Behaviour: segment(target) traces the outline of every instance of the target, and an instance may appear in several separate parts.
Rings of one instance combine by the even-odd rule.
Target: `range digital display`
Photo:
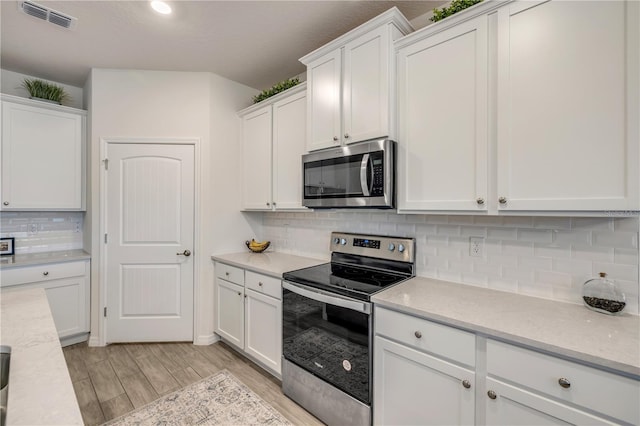
[[[353,246],[358,247],[377,249],[380,249],[380,240],[354,238],[353,241]]]

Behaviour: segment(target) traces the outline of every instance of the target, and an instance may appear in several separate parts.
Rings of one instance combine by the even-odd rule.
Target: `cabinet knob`
[[[225,274],[227,277],[231,274],[229,272],[225,272]]]
[[[485,201],[484,198],[479,197],[479,198],[476,199],[477,204],[480,205],[484,205]]]
[[[350,137],[348,133],[345,133],[344,136],[345,139],[348,139]]]
[[[242,295],[241,292],[236,293],[239,295]]]
[[[559,378],[558,380],[558,384],[563,388],[567,389],[570,388],[571,384],[569,380],[565,378]]]
[[[462,383],[463,387],[467,389],[471,388],[471,384],[470,381],[465,379],[465,380],[462,381]]]
[[[272,204],[270,202],[266,202],[266,206],[270,207],[269,206]]]
[[[276,202],[274,202],[272,203],[273,207],[276,207]]]
[[[507,198],[505,197],[499,197],[499,200],[498,198],[499,203],[503,205],[507,203]]]
[[[491,390],[490,389],[487,393],[488,397],[493,400],[497,398],[497,395],[495,391]]]
[[[44,276],[48,276],[49,274],[49,272],[48,271],[44,271],[43,274]]]
[[[261,282],[257,283],[260,285],[258,286],[263,286],[263,283]]]
[[[8,201],[4,201],[3,204],[3,205],[8,206],[10,203]]]
[[[414,333],[415,337],[419,339],[420,338],[422,337],[422,333],[419,331],[415,331]]]
[[[333,139],[333,141],[337,141],[340,139],[336,136],[334,136]]]

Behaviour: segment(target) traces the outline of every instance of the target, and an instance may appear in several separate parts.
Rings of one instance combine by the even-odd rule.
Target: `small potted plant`
[[[61,105],[63,101],[68,100],[69,96],[63,87],[37,79],[33,79],[25,78],[22,85],[29,93],[31,98],[56,103]]]

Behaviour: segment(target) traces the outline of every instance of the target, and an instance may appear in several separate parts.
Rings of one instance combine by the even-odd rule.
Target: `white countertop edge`
[[[69,250],[49,252],[29,253],[19,254],[12,256],[5,256],[0,259],[0,270],[22,267],[27,266],[42,265],[54,263],[68,262],[89,259],[91,259],[91,255],[82,249],[78,249],[74,250]],[[12,263],[2,263],[4,259],[8,259]]]
[[[314,266],[329,262],[326,260],[306,257],[279,252],[272,252],[268,251],[261,253],[246,252],[211,255],[212,260],[220,262],[254,272],[270,276],[275,278],[282,279],[283,273],[290,271]]]

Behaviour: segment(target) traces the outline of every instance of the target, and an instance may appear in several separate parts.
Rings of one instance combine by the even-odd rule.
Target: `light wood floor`
[[[320,421],[282,394],[280,381],[236,352],[224,343],[219,342],[209,346],[196,346],[189,343],[129,344],[115,344],[104,347],[88,347],[86,343],[70,346],[63,349],[71,378],[85,424],[99,424],[129,412],[158,398],[217,372],[225,368],[296,425],[322,425]]]

